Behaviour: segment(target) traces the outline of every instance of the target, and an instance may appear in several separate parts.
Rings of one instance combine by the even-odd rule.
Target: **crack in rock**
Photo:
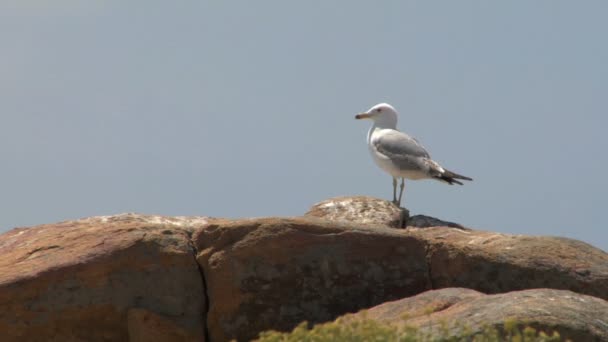
[[[192,232],[186,231],[188,238],[188,242],[191,248],[193,258],[199,272],[201,279],[204,291],[203,290],[204,305],[203,312],[204,316],[202,321],[204,338],[205,342],[209,342],[210,340],[207,321],[209,312],[210,304],[208,289],[203,267],[199,264],[196,258],[198,253],[198,249],[196,247],[192,238]]]

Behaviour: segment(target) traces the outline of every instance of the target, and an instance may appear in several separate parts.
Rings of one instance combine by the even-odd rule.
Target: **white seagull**
[[[366,112],[356,115],[355,119],[370,119],[374,121],[367,135],[368,146],[373,159],[379,167],[391,175],[393,179],[393,203],[400,206],[404,188],[404,178],[415,180],[424,179],[435,179],[450,184],[464,184],[456,179],[472,181],[469,177],[463,176],[445,169],[439,164],[431,159],[430,155],[424,147],[414,138],[396,129],[398,116],[396,110],[390,105],[383,102],[372,107]],[[400,193],[397,199],[396,191],[398,178],[401,178]]]

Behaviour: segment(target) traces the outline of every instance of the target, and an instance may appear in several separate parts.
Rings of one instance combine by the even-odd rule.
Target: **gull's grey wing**
[[[392,163],[402,171],[409,172],[420,175],[420,174],[451,184],[457,184],[461,185],[464,184],[456,179],[462,179],[470,181],[473,179],[460,175],[445,169],[439,164],[431,159],[427,150],[414,138],[404,133],[394,130],[386,130],[378,131],[378,134],[372,137],[372,143],[377,152],[380,153],[390,159]]]
[[[430,158],[429,154],[426,150],[416,139],[396,130],[383,130],[373,142],[376,149],[380,152],[390,157],[415,157]]]
[[[428,173],[433,166],[429,164],[430,156],[426,150],[416,139],[396,130],[385,130],[380,132],[372,142],[375,149],[380,153],[387,157],[400,169],[404,171],[408,170],[413,171],[418,171],[424,173]]]

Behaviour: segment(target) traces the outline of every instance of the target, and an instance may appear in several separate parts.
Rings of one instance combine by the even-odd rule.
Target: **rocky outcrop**
[[[412,297],[386,303],[343,318],[348,320],[361,319],[371,319],[387,323],[413,327],[431,335],[448,331],[450,336],[457,336],[466,332],[473,334],[480,333],[491,326],[499,331],[504,329],[505,323],[510,321],[522,328],[527,325],[548,333],[557,331],[564,340],[579,341],[608,341],[608,302],[598,298],[563,290],[543,289],[536,289],[489,295],[468,289],[458,288],[448,288],[430,291]]]
[[[588,245],[568,239],[518,236],[445,227],[394,229],[372,223],[355,225],[311,218],[277,219],[276,218],[228,221],[215,220],[193,236],[199,253],[197,259],[203,267],[209,294],[208,330],[212,340],[238,339],[246,341],[266,329],[289,330],[305,319],[313,323],[328,321],[344,312],[352,312],[391,300],[413,295],[432,289],[458,286],[493,293],[543,287],[571,290],[604,298],[608,298],[608,255]]]
[[[203,268],[210,300],[208,318],[208,331],[212,341],[224,341],[233,338],[243,341],[256,337],[259,332],[269,329],[289,330],[303,320],[318,322],[328,321],[341,314],[376,305],[385,301],[416,294],[430,288],[424,242],[400,231],[381,226],[374,227],[343,225],[321,220],[300,218],[286,219],[262,219],[212,222],[194,236],[195,244],[200,252],[197,259]]]
[[[455,287],[465,287],[488,293],[496,293],[535,288],[545,288],[564,289],[608,299],[608,254],[588,244],[575,240],[556,237],[541,237],[503,234],[481,231],[465,231],[440,227],[420,229],[409,229],[410,234],[427,242],[427,257],[432,288]]]
[[[119,341],[126,340],[209,341],[247,340],[268,329],[289,330],[302,321],[319,322],[330,321],[341,315],[438,288],[463,287],[488,293],[499,293],[531,288],[550,287],[608,299],[608,254],[583,243],[563,238],[519,236],[478,231],[428,217],[408,215],[388,202],[364,197],[332,199],[317,205],[303,217],[229,220],[195,217],[163,217],[130,214],[86,219],[14,230],[0,235],[0,330],[7,341],[23,341],[53,338],[58,340]]]
[[[0,329],[3,341],[36,341],[52,339],[56,341],[150,341],[146,337],[153,331],[162,340],[171,341],[180,340],[201,341],[204,337],[203,324],[206,304],[204,286],[190,241],[191,232],[207,222],[202,218],[165,218],[157,216],[120,215],[94,218],[13,230],[0,236]]]

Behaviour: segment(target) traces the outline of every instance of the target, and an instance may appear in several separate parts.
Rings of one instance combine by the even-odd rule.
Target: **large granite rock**
[[[197,259],[203,268],[210,300],[208,319],[209,335],[213,341],[235,338],[242,340],[253,338],[261,331],[271,329],[287,331],[305,319],[313,323],[328,321],[342,313],[351,312],[390,300],[437,288],[459,286],[491,293],[496,293],[529,288],[547,287],[572,290],[608,299],[608,255],[588,245],[568,239],[516,236],[446,227],[391,229],[379,224],[350,224],[313,218],[276,219],[276,218],[228,221],[215,220],[193,236],[199,253]]]
[[[304,217],[230,220],[132,215],[100,217],[14,230],[0,235],[0,329],[3,341],[59,340],[64,341],[140,341],[149,340],[184,341],[248,339],[267,329],[289,330],[302,321],[321,322],[332,320],[341,315],[433,289],[458,286],[491,293],[543,287],[569,290],[608,299],[608,254],[583,243],[563,238],[519,236],[470,230],[428,217],[408,217],[406,229],[388,228],[404,213],[387,201],[358,197],[350,201],[356,210],[348,206],[348,199],[340,199],[340,205],[312,211]]]
[[[456,287],[466,287],[489,293],[495,293],[539,287],[566,289],[608,299],[608,253],[587,244],[576,240],[557,237],[517,235],[504,234],[469,229],[458,224],[423,215],[417,215],[406,218],[407,233],[425,242],[431,288]],[[332,198],[314,205],[307,215],[334,222],[342,222],[365,223],[371,225],[395,226],[395,218],[400,210],[389,201],[364,196]]]
[[[155,332],[158,341],[200,341],[204,339],[205,300],[203,283],[190,241],[191,231],[207,222],[202,218],[167,218],[156,216],[121,215],[106,217],[100,217],[13,230],[0,236],[0,332],[2,341],[148,341],[149,331]]]
[[[579,341],[608,341],[608,302],[598,298],[563,290],[543,289],[535,289],[488,295],[468,289],[458,288],[448,288],[430,291],[412,297],[386,303],[340,319],[346,320],[371,319],[391,324],[404,325],[417,328],[423,333],[434,335],[447,333],[454,337],[464,333],[466,328],[469,333],[476,334],[490,327],[501,331],[509,321],[516,323],[519,327],[530,326],[548,333],[556,330],[564,340]]]
[[[303,320],[318,322],[331,320],[341,314],[376,305],[385,301],[419,293],[430,287],[424,241],[412,237],[402,231],[379,226],[374,227],[345,225],[322,220],[298,218],[288,219],[269,218],[232,221],[210,221],[209,225],[195,234],[194,241],[199,253],[197,259],[203,268],[210,300],[207,325],[211,341],[224,341],[234,338],[243,341],[256,337],[259,332],[269,329],[289,330]]]
[[[446,287],[465,287],[488,293],[496,293],[533,288],[544,288],[564,289],[608,299],[608,254],[588,244],[576,240],[556,237],[545,237],[503,234],[481,231],[466,231],[441,227],[419,229],[413,228],[407,230],[410,234],[425,241],[427,245],[427,256],[431,285],[434,289]]]

